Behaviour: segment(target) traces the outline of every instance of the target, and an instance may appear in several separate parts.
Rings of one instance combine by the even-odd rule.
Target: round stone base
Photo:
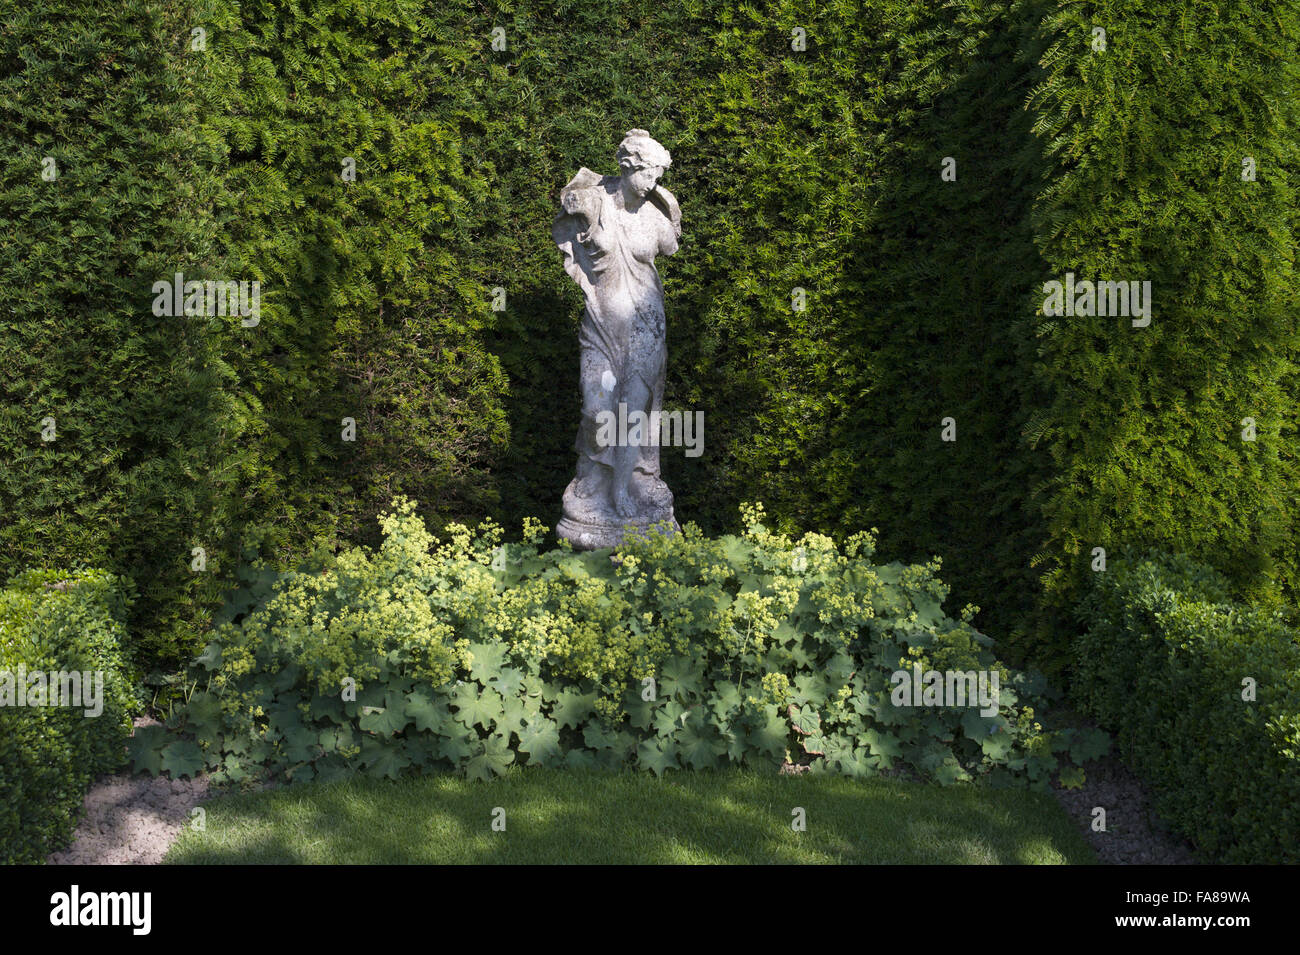
[[[662,521],[646,523],[634,521],[630,521],[620,524],[584,522],[565,516],[559,522],[556,528],[557,535],[561,538],[569,540],[576,550],[589,550],[618,547],[628,533],[645,535],[654,530],[680,533],[680,527],[675,518],[670,516],[667,522]]]

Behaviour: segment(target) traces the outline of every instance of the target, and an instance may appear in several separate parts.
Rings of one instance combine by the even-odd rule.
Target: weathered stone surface
[[[658,434],[649,427],[630,433],[625,441],[611,440],[609,423],[620,416],[633,417],[640,411],[648,422],[657,420],[662,404],[666,367],[666,342],[663,286],[654,262],[657,256],[675,253],[681,233],[679,204],[657,181],[672,162],[669,153],[644,130],[629,130],[617,151],[620,175],[602,176],[583,167],[561,191],[561,208],[552,227],[553,238],[564,254],[564,269],[583,291],[585,303],[580,329],[582,418],[575,446],[578,453],[576,474],[563,495],[563,515],[556,532],[581,549],[617,546],[629,526],[643,532],[652,526],[676,530],[672,493],[660,477]]]

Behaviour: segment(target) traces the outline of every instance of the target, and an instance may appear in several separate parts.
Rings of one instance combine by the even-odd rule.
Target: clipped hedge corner
[[[1296,863],[1300,858],[1300,643],[1281,613],[1229,602],[1229,583],[1214,570],[1187,557],[1145,556],[1114,561],[1097,579],[1080,608],[1085,631],[1074,644],[1078,669],[1074,689],[1081,705],[1117,736],[1118,750],[1154,790],[1155,808],[1211,858],[1226,863]]]
[[[13,577],[0,592],[0,864],[38,863],[69,841],[89,785],[96,775],[118,769],[124,761],[126,740],[131,731],[131,716],[140,706],[124,667],[121,645],[127,604],[120,579],[100,570],[69,572],[30,570]],[[90,672],[97,688],[102,673],[102,691],[73,699],[73,705],[53,705],[66,688],[61,681],[33,680],[33,675],[75,671]],[[87,705],[99,712],[88,716]]]

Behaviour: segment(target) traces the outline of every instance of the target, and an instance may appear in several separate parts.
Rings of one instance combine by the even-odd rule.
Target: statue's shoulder
[[[572,178],[562,191],[584,188],[588,188],[600,184],[604,177],[585,167],[581,167],[579,170]]]
[[[561,199],[573,193],[591,189],[602,186],[606,177],[594,172],[583,166],[561,190]]]
[[[649,198],[659,207],[671,222],[677,239],[681,237],[681,214],[679,205],[672,193],[662,186],[656,186],[649,194]]]
[[[599,191],[604,191],[607,178],[583,166],[561,190],[560,199],[561,210],[558,216],[575,215],[589,221],[595,218],[600,205]]]

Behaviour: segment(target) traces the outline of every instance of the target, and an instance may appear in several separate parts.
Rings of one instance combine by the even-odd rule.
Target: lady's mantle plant
[[[899,768],[946,784],[984,776],[994,783],[1044,786],[1056,770],[1068,785],[1083,781],[1077,764],[1104,752],[1109,740],[1096,731],[1047,730],[1034,718],[1045,688],[1040,680],[1000,667],[990,649],[992,641],[972,627],[973,606],[953,621],[940,609],[947,590],[934,574],[939,564],[875,566],[873,535],[859,532],[841,545],[816,533],[794,540],[765,529],[761,505],[742,508],[746,533],[709,539],[689,524],[680,535],[633,541],[619,551],[538,550],[544,527],[527,520],[521,543],[502,543],[502,529],[488,522],[474,532],[456,524],[441,544],[433,539],[407,500],[381,518],[385,541],[376,553],[360,548],[269,582],[244,597],[252,611],[222,624],[193,669],[194,691],[163,727],[138,733],[131,746],[136,769],[185,775],[208,769],[230,783],[268,775],[291,780],[452,769],[487,779],[511,765],[638,766],[656,773],[740,764],[774,768],[785,760],[863,778]],[[1000,693],[995,713],[968,706],[898,706],[895,673],[923,671],[997,671]]]

